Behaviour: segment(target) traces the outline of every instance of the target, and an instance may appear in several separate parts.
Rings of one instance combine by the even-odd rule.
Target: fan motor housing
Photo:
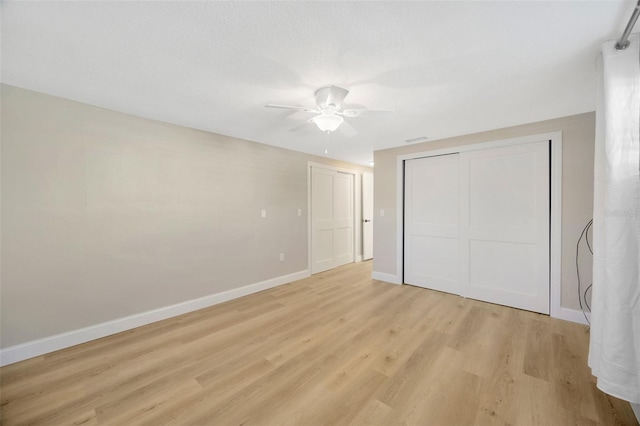
[[[316,104],[321,108],[333,108],[337,109],[340,105],[349,92],[348,90],[337,86],[326,86],[328,87],[323,87],[317,90],[315,93]]]

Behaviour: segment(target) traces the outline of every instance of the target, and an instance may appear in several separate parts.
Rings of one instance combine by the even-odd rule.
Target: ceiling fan
[[[271,108],[292,109],[317,114],[316,116],[293,128],[289,131],[296,131],[312,123],[316,125],[321,131],[329,133],[339,129],[348,137],[356,135],[357,131],[348,123],[343,119],[356,117],[367,112],[396,112],[392,109],[369,109],[365,108],[347,109],[341,109],[342,103],[348,94],[349,90],[333,85],[318,89],[315,93],[316,107],[312,108],[275,104],[266,104],[265,107]]]

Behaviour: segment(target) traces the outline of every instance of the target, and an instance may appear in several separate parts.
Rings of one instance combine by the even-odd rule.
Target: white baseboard
[[[357,255],[355,259],[355,263],[362,262],[363,260],[362,255]]]
[[[310,270],[305,270],[241,287],[168,306],[75,330],[21,344],[13,346],[0,350],[0,366],[3,366],[83,343],[183,314],[265,290],[310,276]]]
[[[553,311],[551,317],[555,318],[577,323],[588,325],[588,323],[582,311],[563,307],[559,307],[554,313]],[[590,321],[590,313],[588,312],[585,314]]]
[[[395,284],[402,284],[402,280],[397,275],[385,273],[380,272],[372,271],[372,279],[383,281]]]

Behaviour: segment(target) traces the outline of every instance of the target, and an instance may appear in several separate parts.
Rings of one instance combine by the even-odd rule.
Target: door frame
[[[360,199],[360,174],[355,170],[342,168],[320,163],[308,161],[307,164],[307,238],[308,260],[308,270],[311,274],[312,266],[312,222],[311,213],[312,187],[311,183],[312,173],[312,167],[320,168],[353,175],[353,209],[354,213],[353,222],[353,256],[354,262],[360,262],[362,256],[357,255],[361,243],[359,242],[360,236],[360,230],[356,225],[361,215],[361,205],[356,201]]]
[[[361,256],[362,260],[365,260],[365,246],[364,241],[365,237],[364,228],[364,217],[365,213],[364,209],[365,193],[364,189],[365,177],[370,175],[372,189],[371,194],[371,221],[373,221],[374,216],[374,201],[373,197],[374,193],[374,180],[373,182],[374,176],[373,172],[362,172],[361,175],[361,203],[362,207],[360,224],[361,230]],[[371,250],[373,253],[373,238],[372,238],[371,245]],[[372,237],[373,237],[373,226],[372,228]],[[366,260],[368,260],[373,258],[373,256],[370,258]]]
[[[562,207],[562,132],[558,131],[521,137],[436,149],[401,155],[397,156],[397,195],[396,208],[397,227],[396,250],[397,255],[396,262],[396,283],[404,284],[404,175],[405,161],[425,157],[502,147],[536,142],[548,139],[551,143],[550,174],[550,201],[551,205],[550,214],[550,299],[549,313],[551,317],[561,318],[565,317],[561,303],[561,229]]]

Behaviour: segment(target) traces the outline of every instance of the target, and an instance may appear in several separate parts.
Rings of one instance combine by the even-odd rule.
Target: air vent
[[[425,136],[420,136],[422,137],[418,137],[405,140],[406,143],[410,143],[421,142],[427,141],[429,139]]]

